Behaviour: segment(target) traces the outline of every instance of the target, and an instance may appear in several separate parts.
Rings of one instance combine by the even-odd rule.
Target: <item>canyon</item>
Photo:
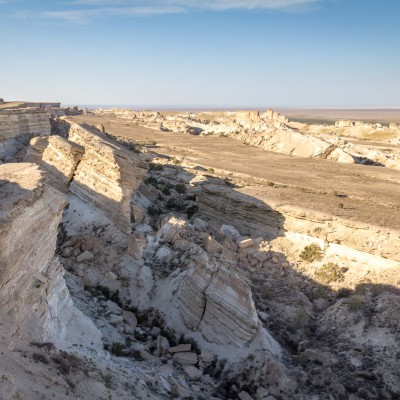
[[[0,266],[1,304],[0,345],[2,353],[0,399],[115,399],[172,398],[261,400],[296,399],[397,399],[400,395],[400,320],[397,308],[400,297],[400,125],[388,125],[342,120],[327,125],[292,121],[276,111],[190,112],[165,112],[118,109],[83,110],[63,107],[58,103],[1,102],[0,107]]]

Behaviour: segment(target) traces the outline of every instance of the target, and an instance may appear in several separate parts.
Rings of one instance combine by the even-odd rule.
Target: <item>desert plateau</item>
[[[70,399],[192,398],[205,399],[395,399],[400,389],[399,360],[400,319],[396,317],[400,296],[400,199],[399,126],[340,120],[332,125],[301,124],[271,110],[190,113],[61,107],[59,103],[2,102],[0,111],[1,297],[1,399]]]
[[[400,400],[400,51],[399,0],[0,0],[0,375],[0,400]]]

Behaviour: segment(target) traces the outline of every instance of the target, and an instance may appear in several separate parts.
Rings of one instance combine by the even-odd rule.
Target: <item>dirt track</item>
[[[333,215],[348,219],[396,229],[400,229],[400,172],[380,167],[341,164],[331,161],[314,159],[298,158],[267,152],[259,148],[245,145],[238,141],[223,137],[203,137],[177,133],[156,131],[145,128],[119,120],[111,120],[105,117],[89,114],[71,118],[77,122],[93,125],[102,124],[110,134],[140,141],[155,141],[157,145],[148,147],[156,153],[176,157],[183,157],[186,162],[213,168],[219,174],[241,179],[244,185],[240,190],[268,202],[292,205]],[[266,181],[274,182],[276,186],[268,186]]]

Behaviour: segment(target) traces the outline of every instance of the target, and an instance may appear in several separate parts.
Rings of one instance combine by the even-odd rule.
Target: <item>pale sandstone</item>
[[[21,149],[28,144],[30,138],[37,136],[43,136],[50,135],[51,131],[49,118],[44,109],[33,109],[0,109],[0,160],[5,159],[14,155]]]
[[[73,177],[75,171],[84,153],[84,148],[77,144],[59,136],[54,135],[46,137],[36,137],[31,139],[29,148],[25,157],[25,161],[39,164],[48,174],[50,182],[54,187],[64,192],[68,191],[68,186]]]
[[[189,266],[190,270],[181,285],[179,297],[179,308],[181,316],[188,329],[201,332],[207,341],[220,344],[238,344],[250,341],[258,327],[258,319],[251,293],[251,289],[244,281],[237,271],[230,267],[226,267],[221,264],[217,264],[207,257],[204,251],[199,251],[193,258]]]
[[[173,360],[182,365],[196,365],[198,361],[198,359],[196,353],[188,352],[178,352],[180,353],[175,353],[173,356]]]
[[[36,164],[22,163],[0,165],[0,264],[1,298],[0,315],[9,335],[32,340],[51,340],[59,346],[84,343],[89,346],[85,334],[89,333],[94,347],[99,344],[100,334],[86,317],[74,307],[63,278],[63,270],[57,260],[53,259],[56,245],[57,230],[66,201],[65,196],[45,183],[44,174]]]
[[[131,233],[131,200],[132,192],[139,187],[146,172],[146,163],[137,155],[120,146],[97,131],[89,130],[79,125],[72,123],[69,133],[69,139],[85,148],[85,152],[76,171],[70,186],[70,190],[84,201],[99,209],[122,231],[126,233]]]

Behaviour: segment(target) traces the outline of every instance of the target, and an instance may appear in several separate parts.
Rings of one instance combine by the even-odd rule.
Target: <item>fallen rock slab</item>
[[[182,365],[196,365],[198,361],[198,358],[196,353],[190,352],[182,352],[178,353],[175,353],[173,357],[174,361]]]

